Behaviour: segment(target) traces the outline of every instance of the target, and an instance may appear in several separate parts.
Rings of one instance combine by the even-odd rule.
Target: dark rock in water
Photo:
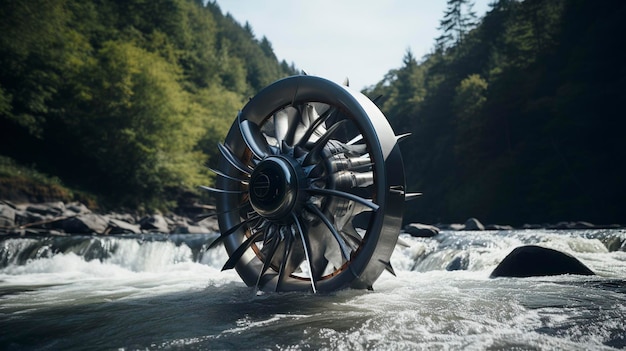
[[[458,223],[444,224],[440,224],[442,223],[438,224],[435,226],[441,230],[447,230],[458,231],[465,230],[465,225],[463,224]]]
[[[475,218],[468,218],[464,225],[464,230],[481,230],[479,231],[485,230],[485,228],[483,224],[478,220]]]
[[[567,274],[586,275],[596,275],[592,271],[577,259],[570,255],[556,250],[533,245],[527,245],[515,249],[510,253],[504,259],[494,270],[490,276],[491,278],[500,277],[524,277],[547,276]]]
[[[154,215],[143,217],[139,222],[141,229],[151,232],[165,233],[169,233],[169,229],[168,224],[165,218],[160,214],[154,214]]]
[[[446,266],[446,270],[449,271],[463,270],[467,270],[469,266],[469,259],[468,255],[462,255],[456,257]]]
[[[172,234],[205,234],[213,232],[209,229],[205,227],[198,225],[192,225],[188,224],[186,225],[179,225],[174,229]]]
[[[412,223],[404,226],[404,231],[414,237],[432,237],[438,234],[439,230],[437,227],[430,225],[418,223]]]
[[[95,214],[83,214],[59,220],[55,225],[58,228],[69,234],[104,234],[108,226],[108,220],[103,216]]]

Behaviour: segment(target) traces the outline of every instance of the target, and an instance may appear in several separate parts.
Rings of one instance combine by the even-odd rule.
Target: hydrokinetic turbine
[[[211,247],[223,242],[229,257],[223,269],[235,268],[246,284],[265,291],[299,291],[328,292],[350,287],[371,289],[374,282],[385,269],[394,274],[389,259],[398,240],[405,200],[419,195],[406,193],[404,169],[398,142],[404,136],[396,136],[384,115],[374,103],[364,95],[349,88],[319,77],[300,75],[279,80],[262,90],[243,107],[229,131],[223,144],[218,145],[221,156],[216,172],[216,188],[202,187],[215,194],[218,220],[221,234]]]

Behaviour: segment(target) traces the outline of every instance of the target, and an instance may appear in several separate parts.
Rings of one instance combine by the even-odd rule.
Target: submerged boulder
[[[534,245],[528,245],[516,248],[510,253],[504,259],[493,271],[490,276],[491,278],[500,277],[522,277],[549,276],[566,274],[587,275],[595,275],[595,273],[574,257],[568,254],[555,250]]]

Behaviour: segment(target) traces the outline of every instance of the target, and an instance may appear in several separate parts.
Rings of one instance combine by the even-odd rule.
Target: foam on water
[[[436,238],[402,237],[411,246],[396,248],[391,260],[398,277],[384,273],[374,286],[374,291],[346,290],[327,295],[266,293],[259,295],[244,285],[233,270],[220,272],[227,257],[223,247],[205,251],[213,236],[94,237],[54,239],[6,239],[0,245],[0,349],[44,348],[65,349],[90,347],[106,349],[229,349],[235,347],[246,349],[501,349],[604,349],[626,347],[626,251],[607,251],[607,238],[626,239],[625,231],[576,231],[564,232],[529,230],[492,232],[443,232]],[[537,244],[572,254],[598,273],[597,277],[565,276],[519,279],[488,279],[490,272],[513,248],[526,244]]]

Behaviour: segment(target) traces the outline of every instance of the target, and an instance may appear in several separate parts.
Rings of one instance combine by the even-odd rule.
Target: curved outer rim
[[[365,237],[368,242],[363,243],[356,256],[351,260],[350,269],[345,269],[331,278],[317,281],[317,291],[328,292],[350,287],[355,288],[371,288],[373,283],[387,266],[396,244],[402,222],[405,183],[403,162],[394,132],[383,114],[371,100],[362,94],[343,86],[322,78],[313,76],[292,76],[275,82],[261,91],[248,102],[241,111],[241,120],[247,119],[259,125],[276,111],[288,105],[306,102],[322,102],[350,112],[370,147],[369,151],[374,163],[376,178],[375,183],[376,202],[380,207],[372,217]],[[251,250],[247,250],[235,267],[237,271],[247,285],[255,286],[262,263]],[[238,158],[243,158],[248,151],[247,147],[242,137],[236,120],[231,127],[224,143],[231,149]],[[238,196],[218,193],[217,202],[217,211],[222,212],[239,207]],[[218,216],[221,233],[241,222],[238,211],[231,211]],[[281,287],[281,291],[311,291],[309,280],[289,278]],[[224,244],[230,256],[243,241],[245,230],[244,226],[224,240]],[[221,156],[218,167],[232,176],[240,176],[241,172],[228,165],[230,164]],[[236,191],[238,186],[233,182],[218,176],[217,188]],[[276,276],[264,286],[263,290],[275,290],[277,281]]]

